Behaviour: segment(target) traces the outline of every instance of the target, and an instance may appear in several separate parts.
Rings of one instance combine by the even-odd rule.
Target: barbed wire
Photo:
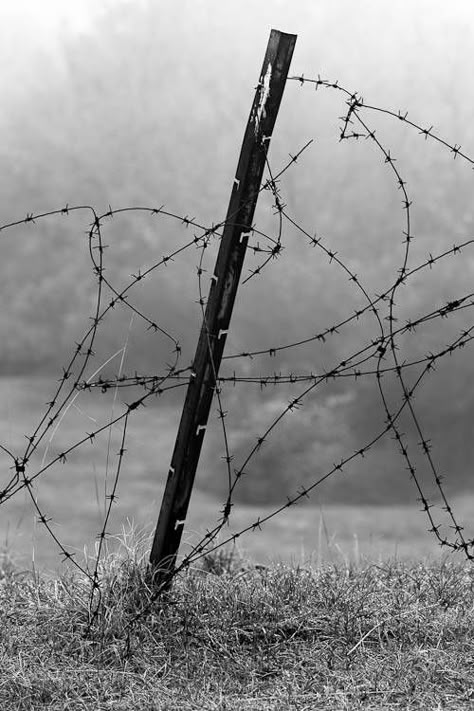
[[[433,125],[425,129],[408,118],[408,114],[366,104],[360,95],[322,78],[308,79],[301,75],[287,79],[301,85],[343,93],[346,109],[341,119],[340,142],[368,140],[389,171],[395,190],[401,194],[402,258],[390,282],[380,293],[372,294],[369,286],[324,239],[307,230],[287,208],[280,179],[306,154],[313,140],[307,142],[275,173],[267,158],[267,175],[259,191],[270,195],[276,229],[270,233],[251,226],[249,250],[258,261],[241,284],[241,288],[271,269],[274,262],[286,258],[285,229],[292,228],[297,236],[349,282],[364,301],[361,306],[318,332],[293,340],[275,342],[273,346],[229,353],[222,359],[227,363],[252,361],[337,338],[351,325],[359,328],[364,319],[376,330],[359,348],[328,368],[305,372],[269,371],[254,375],[246,373],[219,374],[213,362],[217,409],[227,483],[227,494],[218,520],[177,564],[174,576],[215,550],[257,529],[287,509],[308,497],[320,484],[366,454],[386,436],[393,438],[430,527],[440,546],[463,553],[469,561],[474,559],[474,538],[466,535],[450,504],[432,452],[432,447],[415,404],[415,396],[424,380],[432,376],[438,363],[473,342],[474,325],[462,329],[449,344],[419,356],[402,359],[402,339],[415,338],[426,325],[466,313],[474,306],[474,292],[460,294],[428,312],[399,319],[396,297],[402,285],[405,289],[413,277],[465,252],[474,242],[471,236],[410,266],[413,201],[396,159],[365,118],[372,112],[395,120],[452,153],[453,157],[474,167],[474,161],[456,144],[451,144],[434,132]],[[90,614],[91,622],[99,615],[101,599],[101,562],[124,469],[129,420],[149,401],[188,386],[193,377],[193,362],[184,363],[180,339],[155,317],[144,312],[135,298],[138,289],[195,249],[199,252],[195,271],[197,304],[205,327],[207,258],[221,238],[225,220],[209,226],[161,207],[135,206],[108,210],[101,215],[90,205],[66,206],[60,209],[32,215],[0,227],[1,234],[24,225],[33,226],[59,216],[68,218],[72,213],[88,214],[90,221],[87,233],[88,250],[95,287],[95,301],[88,328],[75,346],[53,395],[32,433],[28,435],[26,448],[20,453],[0,443],[0,449],[11,461],[12,474],[0,492],[0,504],[26,490],[37,513],[39,523],[46,529],[62,557],[81,571],[91,583]],[[339,379],[374,381],[385,416],[374,435],[309,484],[302,485],[276,508],[235,533],[220,537],[230,520],[239,484],[245,476],[251,476],[250,466],[285,417],[305,406],[306,399],[321,386]],[[40,478],[58,464],[67,464],[68,457],[86,444],[93,445],[102,433],[110,433],[116,425],[121,427],[120,445],[110,486],[93,566],[82,564],[55,533],[53,521],[40,504],[36,490]],[[142,214],[163,225],[164,221],[184,230],[186,238],[150,266],[139,267],[120,288],[106,272],[106,248],[102,231],[115,217],[125,214],[135,217]],[[238,386],[246,383],[260,387],[302,386],[256,439],[239,467],[235,467],[227,419],[229,406],[223,389],[227,385]],[[95,347],[103,326],[117,308],[127,310],[144,328],[167,343],[168,360],[160,373],[127,375],[122,368],[126,346],[95,367]],[[121,390],[141,393],[103,424],[84,434],[64,450],[48,458],[48,447],[75,400],[93,393],[104,395]],[[433,482],[454,535],[444,534],[422,480],[416,458],[420,454]],[[402,428],[403,417],[410,421],[418,441],[416,452]],[[106,369],[117,355],[123,355],[119,375],[108,377]],[[39,467],[34,467],[34,456],[50,437]],[[391,404],[393,382],[398,383],[398,401]],[[111,441],[109,436],[107,456],[109,462]],[[151,600],[161,594],[158,588]],[[409,384],[409,373],[415,379]]]

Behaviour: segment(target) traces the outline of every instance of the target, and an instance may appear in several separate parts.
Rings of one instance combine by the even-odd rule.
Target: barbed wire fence
[[[252,226],[249,249],[259,261],[242,282],[242,287],[272,268],[276,260],[285,260],[285,228],[290,224],[318,258],[329,262],[360,294],[366,304],[317,333],[311,333],[297,341],[276,343],[269,348],[224,354],[224,361],[241,363],[335,338],[348,326],[369,320],[376,333],[360,348],[322,372],[268,372],[254,377],[247,374],[216,375],[215,395],[227,481],[227,491],[218,522],[181,558],[172,575],[179,573],[216,550],[259,528],[313,493],[322,482],[339,473],[356,458],[363,458],[382,438],[393,438],[428,522],[429,529],[443,548],[462,552],[469,561],[474,560],[474,538],[465,532],[450,503],[415,402],[415,395],[439,362],[473,342],[474,324],[462,331],[443,348],[406,361],[401,356],[401,337],[414,337],[423,326],[464,313],[474,306],[474,292],[461,294],[433,310],[399,321],[395,299],[402,287],[407,287],[414,276],[459,256],[474,245],[474,236],[409,266],[409,256],[414,237],[412,230],[412,205],[409,189],[393,155],[371,127],[367,117],[376,112],[399,123],[451,153],[455,159],[473,168],[474,162],[457,144],[451,144],[436,134],[432,126],[424,128],[408,118],[408,114],[366,104],[362,96],[326,79],[299,76],[286,80],[299,83],[302,89],[333,91],[344,98],[345,112],[341,119],[340,142],[367,141],[373,145],[390,174],[401,199],[403,257],[396,273],[380,294],[372,294],[368,286],[323,239],[309,232],[287,208],[280,180],[286,172],[295,169],[301,156],[311,148],[311,140],[300,147],[287,163],[275,171],[267,158],[267,174],[260,191],[271,195],[277,227],[272,235]],[[33,227],[52,218],[66,218],[74,213],[89,215],[87,241],[95,288],[95,304],[88,329],[76,345],[51,398],[21,453],[1,444],[1,450],[11,461],[11,474],[0,492],[0,504],[27,490],[36,511],[39,524],[46,529],[61,556],[82,573],[91,585],[90,610],[91,621],[99,614],[101,597],[101,564],[109,531],[110,519],[125,472],[128,425],[138,410],[148,402],[187,386],[193,374],[193,364],[184,362],[179,338],[153,316],[144,312],[133,299],[141,284],[156,278],[193,250],[198,252],[195,277],[198,302],[204,319],[207,290],[205,260],[209,249],[219,243],[225,220],[206,226],[192,218],[167,211],[164,206],[110,208],[101,215],[90,205],[66,206],[60,209],[32,215],[0,227],[0,232],[5,233],[24,226]],[[386,418],[370,439],[341,459],[309,485],[301,486],[281,504],[232,535],[222,534],[231,518],[236,494],[244,475],[251,476],[251,466],[264,444],[270,443],[280,422],[305,404],[306,398],[324,384],[340,379],[369,380],[378,391]],[[118,425],[121,429],[120,445],[111,482],[106,495],[106,507],[93,564],[82,564],[57,535],[53,520],[38,501],[37,490],[40,481],[54,466],[67,464],[69,455],[107,435]],[[107,274],[107,249],[102,232],[121,213],[133,217],[143,213],[162,226],[170,224],[184,228],[186,236],[175,249],[131,276],[125,286],[118,287]],[[168,344],[171,357],[160,373],[102,375],[108,362],[97,364],[95,347],[105,322],[117,308],[130,312],[137,321]],[[227,419],[228,409],[225,386],[245,383],[263,387],[291,386],[296,392],[263,433],[255,433],[255,441],[241,465],[235,468]],[[92,393],[132,392],[142,393],[100,427],[85,433],[63,451],[48,457],[49,443],[74,402]],[[415,460],[420,452],[443,504],[438,511],[426,493]],[[416,457],[401,427],[402,416],[408,416],[419,439]],[[388,375],[395,377],[399,388],[399,401],[392,405],[385,384]],[[46,447],[39,466],[34,461],[41,447]],[[408,374],[419,368],[412,383]]]

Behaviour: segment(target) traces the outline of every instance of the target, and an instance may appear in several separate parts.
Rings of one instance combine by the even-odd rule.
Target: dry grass
[[[123,553],[110,555],[103,565],[101,603],[98,616],[90,627],[90,588],[77,576],[48,579],[20,571],[6,558],[0,583],[1,610],[0,633],[0,708],[19,711],[30,709],[118,709],[138,711],[208,709],[232,710],[307,709],[474,709],[474,567],[452,559],[430,564],[391,562],[353,566],[292,567],[281,565],[252,568],[224,553],[205,560],[200,570],[192,570],[177,579],[170,594],[151,604],[144,556],[130,544]]]

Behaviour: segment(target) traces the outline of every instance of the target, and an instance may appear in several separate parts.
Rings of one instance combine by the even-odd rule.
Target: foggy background
[[[409,117],[474,156],[473,101],[470,80],[474,43],[474,11],[469,1],[452,4],[422,0],[391,2],[223,2],[213,0],[95,3],[0,3],[0,131],[0,225],[67,205],[93,205],[98,212],[138,205],[161,207],[210,226],[224,217],[243,134],[271,27],[299,35],[289,75],[322,76],[362,95],[367,103],[409,113]],[[288,211],[311,234],[322,236],[374,295],[392,283],[403,257],[404,214],[393,177],[369,141],[339,143],[340,117],[347,112],[343,95],[290,81],[286,88],[271,147],[270,163],[276,171],[311,138],[314,142],[282,179],[280,189]],[[58,378],[93,309],[95,286],[87,251],[88,215],[59,216],[1,233],[0,375],[4,378],[23,376]],[[384,414],[374,382],[341,380],[317,388],[298,411],[284,420],[255,459],[237,494],[243,502],[280,502],[285,492],[311,483],[345,456],[365,445],[383,427]],[[226,353],[265,349],[314,335],[362,306],[347,277],[287,225],[283,233],[284,255],[240,289]],[[411,266],[474,235],[471,167],[392,119],[366,113],[365,118],[395,158],[413,203]],[[448,493],[469,490],[473,449],[474,391],[471,350],[467,347],[441,363],[417,394],[416,407]],[[196,271],[199,253],[188,251],[181,261],[158,273],[136,297],[138,305],[180,340],[183,365],[191,361],[200,324]],[[393,441],[386,437],[369,455],[328,480],[317,492],[326,502],[412,502],[416,494]],[[118,285],[189,238],[190,232],[173,220],[159,222],[129,213],[115,218],[104,230],[107,276]],[[326,371],[378,335],[367,321],[334,337],[277,356],[224,362],[223,375]],[[241,386],[223,389],[234,461],[240,464],[256,440],[301,389]],[[410,280],[401,298],[402,315],[416,317],[472,291],[473,256],[467,249],[461,258],[452,258]],[[103,328],[96,363],[120,349],[130,328],[126,372],[159,373],[171,356],[166,339],[154,338],[123,309]],[[224,495],[227,484],[219,424],[214,412],[197,485],[202,490]],[[470,324],[470,311],[405,338],[405,358],[441,349]],[[255,218],[258,228],[273,235],[278,228],[269,195],[264,195]],[[178,417],[181,399],[175,395],[166,401]],[[260,261],[249,254],[243,276]],[[210,248],[205,267],[211,270],[216,248]]]

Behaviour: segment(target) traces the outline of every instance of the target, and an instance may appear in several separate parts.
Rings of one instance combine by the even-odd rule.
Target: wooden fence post
[[[272,30],[270,36],[259,80],[244,137],[213,277],[211,283],[205,314],[193,363],[193,372],[189,382],[150,556],[150,565],[154,582],[163,589],[170,585],[174,569],[216,383],[248,241],[271,137],[278,112],[297,36]]]

